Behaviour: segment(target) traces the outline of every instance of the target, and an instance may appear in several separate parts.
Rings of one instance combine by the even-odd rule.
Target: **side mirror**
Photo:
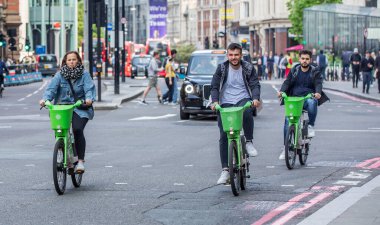
[[[184,74],[185,76],[186,72],[186,67],[180,67],[180,74]]]

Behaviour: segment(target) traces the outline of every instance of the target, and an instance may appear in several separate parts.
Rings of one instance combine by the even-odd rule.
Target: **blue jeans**
[[[372,79],[372,77],[371,72],[362,72],[363,78],[363,94],[364,92],[369,93],[370,84]]]
[[[173,103],[177,103],[178,95],[178,83],[177,85],[178,81],[178,79],[179,78],[175,77],[173,83]]]
[[[312,126],[314,126],[317,114],[318,101],[316,99],[312,98],[313,99],[309,99],[305,100],[303,107],[303,109],[307,111],[308,113],[309,122],[308,124]],[[288,118],[285,118],[284,129],[284,145],[285,143],[286,134],[289,124]]]

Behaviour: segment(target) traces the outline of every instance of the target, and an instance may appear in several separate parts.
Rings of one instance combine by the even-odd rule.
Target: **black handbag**
[[[72,84],[70,79],[67,79],[68,82],[70,86],[71,92],[72,92],[74,97],[74,101],[77,102],[79,100],[75,92]],[[91,105],[89,106],[83,103],[84,104],[79,105],[81,106],[76,107],[81,110],[90,110],[88,109],[92,108],[94,107]]]

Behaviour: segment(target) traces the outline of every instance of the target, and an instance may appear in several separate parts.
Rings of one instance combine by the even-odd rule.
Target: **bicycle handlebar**
[[[83,100],[79,100],[73,104],[74,109],[75,108],[81,106],[81,105],[85,103],[84,102]],[[49,108],[50,110],[53,106],[54,105],[50,102],[52,101],[47,100],[46,102],[45,100],[45,107]],[[44,107],[39,108],[41,109]]]
[[[244,111],[245,110],[251,107],[252,105],[252,101],[248,101],[248,103],[247,101],[243,107]],[[222,109],[222,107],[218,104],[215,105],[215,110],[217,111],[221,111],[219,110]]]
[[[312,93],[307,94],[309,95],[304,96],[304,99],[308,99],[314,97],[314,94]],[[281,97],[285,99],[287,99],[289,96],[286,95],[286,93],[282,93]]]

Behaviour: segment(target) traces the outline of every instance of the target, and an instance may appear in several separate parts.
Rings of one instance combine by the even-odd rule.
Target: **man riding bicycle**
[[[292,68],[287,78],[283,83],[280,90],[277,94],[280,99],[283,92],[290,96],[295,96],[302,97],[307,95],[311,93],[314,95],[314,98],[305,100],[304,104],[303,109],[308,111],[309,124],[308,127],[308,137],[314,137],[315,135],[314,126],[317,114],[317,106],[318,106],[329,100],[329,99],[322,90],[322,84],[323,80],[320,69],[318,66],[311,64],[311,59],[312,55],[311,51],[307,50],[302,50],[299,54],[299,59],[300,63]],[[284,130],[284,141],[286,134],[286,129],[288,126],[288,121],[289,120],[285,119]],[[283,150],[279,158],[280,159],[285,159],[285,151]]]
[[[243,106],[248,101],[252,101],[252,106],[257,107],[259,106],[260,92],[260,84],[255,70],[252,64],[243,60],[242,59],[242,47],[236,43],[232,43],[228,46],[227,53],[228,61],[219,64],[212,80],[211,87],[211,96],[213,104],[210,109],[215,110],[215,105],[219,104],[223,107]],[[228,141],[227,136],[223,129],[221,118],[218,112],[218,125],[220,132],[219,146],[222,168],[222,172],[217,184],[223,184],[227,183],[229,177],[228,168]],[[247,151],[250,156],[257,156],[257,151],[252,144],[254,123],[253,118],[253,109],[251,108],[244,112],[243,119],[243,128],[245,137],[247,141],[246,147]]]

